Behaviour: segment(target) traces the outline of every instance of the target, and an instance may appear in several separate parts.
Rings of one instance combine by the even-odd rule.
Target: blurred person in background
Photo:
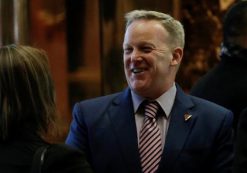
[[[245,108],[247,101],[247,1],[240,1],[236,3],[229,9],[224,17],[223,26],[223,41],[221,49],[221,56],[220,54],[221,61],[203,77],[199,79],[197,83],[191,88],[190,94],[199,97],[203,98],[216,103],[229,109],[233,112],[234,116],[234,120],[233,125],[234,129],[236,130],[240,112]]]

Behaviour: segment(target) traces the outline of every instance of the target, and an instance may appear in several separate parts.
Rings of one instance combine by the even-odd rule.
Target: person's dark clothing
[[[17,139],[11,140],[7,142],[0,142],[0,173],[29,173],[31,168],[34,154],[39,147],[44,146],[48,146],[50,145],[37,136],[30,137],[21,135]],[[84,158],[84,154],[78,150],[73,149],[63,144],[59,144],[48,148],[47,152],[45,156],[42,171],[42,173],[92,173],[91,169],[87,162],[86,162]]]
[[[233,173],[246,173],[247,171],[247,106],[242,112],[240,116],[239,121],[237,133],[236,143],[235,148],[235,156],[233,169]]]
[[[234,121],[233,126],[235,130],[236,128],[239,117],[240,112],[243,110],[246,105],[247,101],[247,53],[246,49],[241,49],[235,46],[229,46],[228,44],[227,48],[223,48],[223,52],[221,56],[222,59],[220,63],[218,64],[197,82],[192,88],[190,93],[195,96],[203,98],[216,103],[229,109],[234,113]]]

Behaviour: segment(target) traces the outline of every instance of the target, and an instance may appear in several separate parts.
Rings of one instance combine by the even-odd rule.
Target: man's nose
[[[141,52],[137,50],[133,50],[132,54],[131,55],[131,61],[142,61],[142,56]]]

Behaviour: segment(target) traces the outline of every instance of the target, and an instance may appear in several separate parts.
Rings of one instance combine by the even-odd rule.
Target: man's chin
[[[131,89],[138,95],[143,96],[141,97],[146,97],[147,93],[147,88],[143,86],[132,86]]]

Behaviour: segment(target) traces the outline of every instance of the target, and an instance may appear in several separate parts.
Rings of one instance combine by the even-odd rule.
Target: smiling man
[[[183,56],[184,40],[184,29],[180,22],[168,15],[160,12],[140,10],[135,10],[126,14],[126,30],[123,45],[124,52],[123,59],[126,78],[129,86],[124,91],[110,95],[83,101],[74,105],[73,118],[69,134],[67,138],[66,143],[82,150],[87,153],[88,160],[96,173],[205,173],[227,173],[231,171],[233,157],[232,122],[233,115],[229,110],[210,102],[194,97],[185,94],[175,82],[176,75]]]

